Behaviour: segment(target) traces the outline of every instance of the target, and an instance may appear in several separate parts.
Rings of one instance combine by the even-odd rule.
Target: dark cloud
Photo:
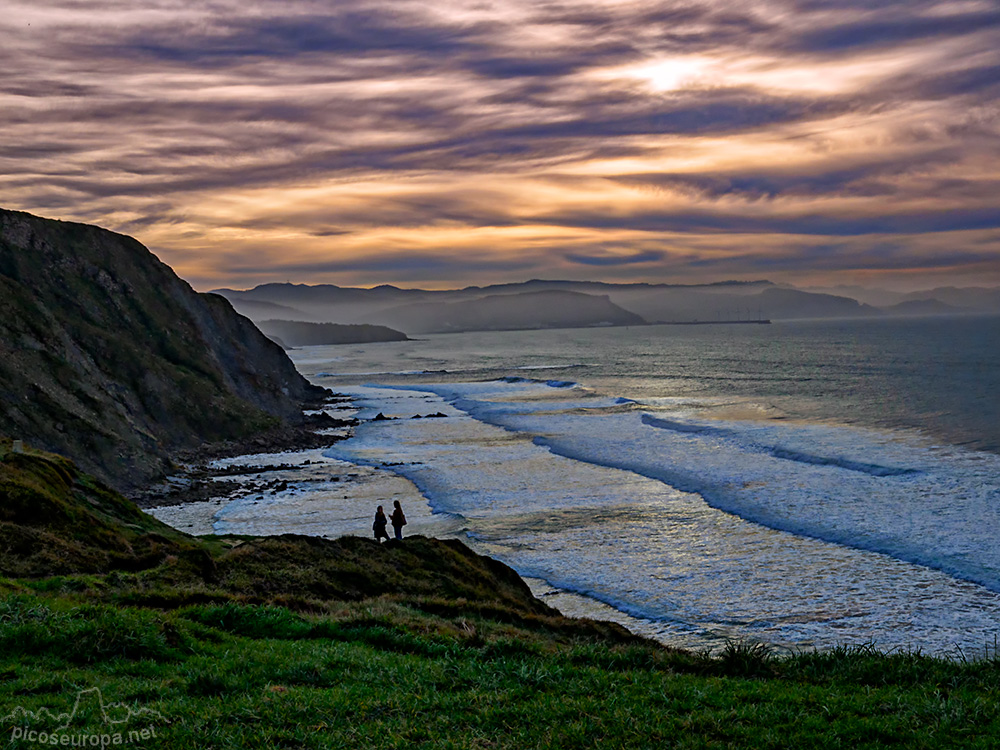
[[[460,278],[468,274],[470,268],[473,272],[516,271],[528,270],[539,266],[538,261],[530,261],[510,259],[496,260],[485,260],[467,256],[463,258],[452,255],[412,252],[404,252],[385,257],[349,260],[327,260],[305,263],[282,263],[262,265],[237,265],[234,271],[241,274],[272,274],[276,276],[287,274],[295,276],[303,274],[325,274],[349,272],[360,272],[377,274],[405,272],[409,278],[433,278],[443,276],[449,278]]]
[[[582,265],[603,267],[612,266],[623,266],[650,263],[660,261],[667,255],[665,251],[648,250],[624,255],[612,254],[606,254],[593,255],[574,253],[567,253],[564,257],[570,262]]]
[[[371,5],[361,7],[332,4],[319,14],[234,16],[219,19],[209,28],[194,24],[179,29],[145,28],[131,40],[121,40],[108,50],[109,54],[151,59],[194,66],[218,67],[240,58],[291,58],[320,54],[343,55],[371,55],[407,53],[452,55],[469,49],[470,40],[487,29],[428,23],[427,17],[394,10],[388,6]]]
[[[759,170],[752,172],[729,174],[706,172],[691,174],[682,173],[662,174],[643,173],[617,176],[609,179],[631,186],[672,190],[712,200],[728,197],[738,197],[748,200],[771,200],[783,197],[812,198],[826,196],[845,196],[868,197],[892,195],[903,190],[898,181],[901,176],[923,173],[941,165],[954,164],[963,157],[958,147],[922,153],[918,160],[911,154],[890,159],[875,159],[850,165],[844,165],[810,172],[803,168],[795,170]],[[938,189],[951,191],[972,185],[978,190],[981,186],[966,180],[937,181]]]
[[[849,270],[890,271],[949,269],[958,266],[998,265],[996,253],[963,251],[939,251],[915,254],[912,246],[904,243],[877,243],[857,245],[824,243],[814,245],[798,245],[793,252],[785,254],[742,253],[729,256],[694,259],[690,263],[693,267],[724,272],[734,268],[751,269],[762,274],[800,270],[805,263],[811,270],[832,272]]]
[[[138,129],[174,118],[178,134],[188,134],[162,145],[141,144],[131,158],[97,164],[97,169],[51,176],[48,184],[98,197],[198,191],[286,182],[312,175],[407,172],[415,170],[472,171],[508,170],[522,163],[641,154],[644,150],[615,139],[650,135],[711,135],[806,120],[846,109],[847,103],[769,96],[745,89],[711,93],[699,92],[652,100],[632,94],[579,102],[569,118],[564,113],[541,113],[538,121],[529,123],[485,122],[478,129],[461,128],[461,117],[448,110],[434,110],[419,94],[403,94],[383,101],[375,114],[365,109],[368,125],[388,129],[420,127],[428,132],[428,137],[403,145],[337,147],[324,141],[365,126],[356,110],[324,109],[305,103],[207,101],[176,103],[152,100],[140,103],[88,104],[66,108],[54,107],[40,116],[25,113],[9,115],[11,125],[45,125],[68,121],[96,126],[126,120]],[[19,145],[0,145],[0,157],[20,158]],[[67,151],[86,151],[91,144],[68,142],[60,146]],[[221,144],[218,138],[218,122],[233,122]],[[257,153],[262,155],[248,160],[244,155]]]
[[[928,71],[923,77],[911,76],[907,77],[897,83],[897,87],[903,94],[923,99],[943,99],[973,95],[979,97],[995,98],[1000,91],[1000,61],[984,65],[974,66],[958,70],[943,72]]]
[[[978,33],[1000,27],[1000,8],[942,15],[917,15],[909,4],[899,4],[877,11],[862,12],[858,18],[805,30],[796,36],[785,38],[784,48],[813,53],[830,53],[851,50],[890,47]]]
[[[871,216],[824,214],[772,215],[750,215],[730,213],[713,213],[701,210],[650,212],[607,215],[567,212],[547,214],[535,217],[538,222],[562,226],[597,229],[626,229],[634,231],[665,233],[716,233],[814,235],[841,237],[872,234],[889,234],[910,235],[1000,228],[1000,206],[987,208],[918,210]]]

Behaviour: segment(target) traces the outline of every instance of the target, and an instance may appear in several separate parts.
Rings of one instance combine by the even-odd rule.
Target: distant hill
[[[1000,288],[970,287],[940,287],[934,289],[908,293],[904,301],[912,301],[933,299],[955,307],[971,309],[987,312],[1000,312]]]
[[[882,308],[886,314],[894,316],[952,315],[957,314],[966,314],[973,311],[968,308],[955,307],[935,299],[912,299]]]
[[[882,314],[878,309],[850,298],[833,295],[811,293],[789,288],[774,287],[763,291],[752,299],[762,310],[768,310],[767,316],[774,319],[818,318],[874,316]]]
[[[258,322],[272,318],[318,322],[351,323],[382,323],[410,333],[427,332],[429,323],[418,328],[407,328],[408,323],[397,315],[396,309],[423,303],[446,304],[472,301],[489,297],[541,292],[576,292],[599,298],[606,297],[614,304],[642,317],[647,316],[632,305],[632,301],[646,296],[676,292],[695,291],[707,294],[729,294],[735,298],[756,293],[772,285],[765,281],[737,282],[731,281],[699,285],[678,285],[641,283],[625,284],[536,279],[525,282],[447,290],[401,289],[388,284],[370,289],[341,287],[333,285],[267,284],[248,290],[219,289],[214,291],[230,300],[237,309]],[[253,308],[257,305],[278,305],[295,309],[295,313],[270,313],[266,307]],[[539,321],[527,321],[526,328],[550,327]],[[492,328],[494,321],[487,321]]]
[[[311,316],[295,308],[266,301],[236,298],[229,300],[237,312],[253,320],[272,318],[278,318],[290,320],[311,320]]]
[[[430,300],[447,293],[400,289],[396,287],[385,285],[370,289],[342,287],[326,284],[314,285],[279,283],[269,283],[247,290],[218,289],[212,291],[229,299],[234,306],[256,322],[271,319],[300,320],[310,322],[328,322],[350,324],[375,323],[366,316],[371,313],[407,303]],[[295,312],[278,312],[275,308],[293,309]]]
[[[280,347],[267,339],[249,320],[237,314],[222,296],[196,293],[136,240],[92,226],[43,219],[24,213],[0,210],[0,392],[3,396],[0,433],[70,457],[86,469],[119,488],[131,488],[166,470],[173,452],[199,446],[202,442],[243,438],[266,427],[301,421],[301,402],[322,397],[327,392],[305,381]]]
[[[283,320],[265,320],[257,324],[261,331],[278,343],[290,346],[333,345],[410,340],[404,333],[384,326],[374,325],[352,325],[325,323],[313,323]]]
[[[408,333],[430,333],[499,330],[521,330],[604,326],[645,325],[643,318],[612,303],[607,296],[597,296],[569,291],[539,291],[518,294],[494,295],[458,302],[412,304],[386,310],[371,317],[373,321],[400,328]]]
[[[612,325],[639,324],[622,314],[630,313],[647,322],[679,322],[723,320],[820,318],[882,315],[882,311],[846,295],[820,293],[776,285],[766,280],[721,282],[689,285],[637,283],[617,283],[535,279],[525,282],[447,290],[400,289],[389,285],[368,289],[321,285],[269,284],[243,291],[224,289],[216,290],[258,322],[274,317],[340,323],[379,323],[410,333],[586,326],[599,324],[602,313]],[[505,309],[503,303],[482,300],[518,297],[524,303],[531,294],[579,294],[601,303],[576,298],[562,320],[549,319],[554,310],[544,308],[540,298],[517,312]],[[297,310],[299,314],[273,315],[248,307],[253,304],[280,305]],[[530,310],[541,316],[532,319]]]
[[[1000,289],[944,287],[920,292],[906,293],[857,286],[799,289],[762,280],[683,285],[673,284],[621,283],[536,279],[524,282],[446,290],[403,289],[386,285],[370,289],[323,285],[267,284],[246,291],[217,290],[255,321],[277,318],[340,323],[380,323],[411,333],[443,331],[552,327],[552,322],[523,316],[504,319],[504,313],[479,315],[476,310],[482,299],[540,293],[574,293],[602,299],[649,322],[687,322],[765,318],[775,320],[901,315],[951,314],[958,310],[1000,312]],[[277,305],[296,312],[271,313]],[[469,307],[440,307],[468,302]],[[939,303],[934,313],[928,299]],[[593,325],[589,322],[569,325]]]
[[[635,312],[651,322],[681,322],[727,320],[820,318],[877,315],[882,313],[876,308],[860,304],[856,300],[844,297],[806,292],[790,288],[758,283],[751,287],[740,288],[736,291],[722,286],[684,287],[665,288],[637,293],[618,291],[610,296],[619,305]]]
[[[1000,312],[1000,288],[978,287],[941,287],[910,292],[889,291],[885,289],[854,286],[840,286],[829,288],[808,288],[809,292],[823,292],[851,298],[880,308],[890,315],[912,315],[955,314],[961,312]],[[931,303],[937,303],[936,312]]]

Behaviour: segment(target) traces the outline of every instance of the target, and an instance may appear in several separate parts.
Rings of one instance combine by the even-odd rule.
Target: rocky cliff
[[[221,296],[197,293],[136,240],[92,226],[41,219],[21,212],[0,211],[0,433],[66,455],[117,488],[133,488],[167,469],[171,453],[212,441],[238,439],[270,426],[301,420],[301,404],[325,393],[302,378],[279,346],[270,341]]]

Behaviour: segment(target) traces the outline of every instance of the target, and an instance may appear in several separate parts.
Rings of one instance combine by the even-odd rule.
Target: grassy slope
[[[10,455],[0,442],[0,603],[0,716],[21,708],[68,711],[78,690],[100,686],[106,700],[159,711],[164,719],[137,723],[154,727],[158,747],[512,747],[995,747],[1000,733],[997,707],[1000,661],[950,663],[910,654],[888,656],[862,650],[774,659],[761,649],[734,646],[719,659],[666,649],[609,626],[562,618],[533,598],[511,570],[456,543],[416,538],[381,546],[351,537],[334,542],[300,537],[195,539],[161,525],[57,457],[42,454]],[[68,731],[107,731],[92,705],[86,706]],[[0,727],[52,728],[22,715]],[[9,540],[31,536],[32,543],[19,548]]]

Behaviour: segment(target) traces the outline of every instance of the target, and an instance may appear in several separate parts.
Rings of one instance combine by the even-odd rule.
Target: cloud
[[[322,260],[300,263],[269,263],[265,265],[237,265],[236,272],[251,278],[276,278],[299,277],[311,278],[317,275],[338,274],[358,274],[361,278],[377,279],[391,277],[402,272],[406,274],[406,278],[415,282],[442,278],[453,279],[465,278],[471,270],[473,274],[508,273],[530,273],[539,266],[537,262],[523,259],[488,259],[462,258],[451,255],[416,252],[404,252],[376,258],[357,258],[349,260]]]
[[[979,34],[1000,27],[1000,9],[993,7],[984,10],[979,5],[972,11],[943,14],[919,13],[911,3],[897,3],[873,12],[868,10],[857,13],[857,17],[828,25],[822,25],[795,36],[785,48],[812,53],[826,53],[873,48],[883,48],[944,39],[952,40],[965,35]],[[925,5],[925,9],[931,9],[939,5]]]
[[[710,200],[732,197],[753,201],[793,197],[800,198],[857,196],[870,197],[894,195],[905,189],[905,178],[927,173],[943,165],[954,165],[963,155],[958,147],[923,152],[918,160],[913,153],[891,158],[868,158],[853,164],[823,162],[811,167],[797,164],[796,168],[760,169],[749,172],[720,173],[716,172],[686,173],[640,173],[608,177],[616,182],[640,188],[674,190]],[[952,189],[958,190],[971,184],[981,192],[981,185],[968,180],[938,181],[937,195]]]
[[[397,55],[406,53],[422,55],[432,52],[444,55],[455,54],[466,50],[477,30],[454,25],[428,23],[426,18],[388,7],[362,3],[357,6],[332,4],[321,13],[240,15],[217,18],[211,27],[193,24],[181,29],[164,28],[144,29],[131,40],[119,40],[109,52],[117,56],[131,56],[193,66],[217,67],[231,64],[234,59],[285,58],[319,55]]]
[[[651,211],[626,215],[604,216],[569,213],[553,214],[537,217],[538,221],[559,226],[584,227],[595,229],[628,229],[632,231],[663,233],[715,233],[814,235],[841,237],[874,234],[913,234],[951,232],[1000,228],[1000,206],[981,209],[914,211],[866,216],[848,215],[807,214],[766,216],[702,211]]]
[[[662,260],[666,255],[666,251],[647,250],[638,252],[619,254],[606,253],[600,254],[593,254],[567,253],[564,257],[569,261],[576,264],[601,267],[612,266],[625,266],[639,264],[646,264]]]
[[[5,43],[0,51],[0,191],[7,206],[137,233],[182,272],[218,287],[273,273],[336,283],[344,276],[405,284],[411,279],[480,281],[515,280],[518,273],[680,274],[757,272],[756,258],[781,259],[775,272],[838,271],[810,249],[877,235],[893,247],[893,268],[951,268],[943,258],[979,272],[999,248],[987,235],[997,230],[1000,213],[1000,129],[996,102],[1000,77],[1000,8],[989,2],[798,0],[737,6],[716,0],[694,3],[503,0],[432,5],[414,0],[249,0],[145,0],[121,5],[88,0],[11,0],[0,24]],[[874,244],[865,241],[838,257],[860,269],[886,261]],[[752,235],[761,246],[751,258],[738,247],[733,235]]]
[[[794,253],[784,254],[747,253],[721,258],[706,258],[695,260],[691,264],[706,269],[717,269],[720,274],[741,267],[751,268],[762,274],[794,271],[801,268],[803,261],[807,261],[813,272],[860,271],[878,271],[885,272],[919,270],[924,272],[965,266],[974,267],[998,267],[996,253],[965,251],[942,251],[914,254],[912,246],[902,243],[875,242],[861,245],[826,243],[798,246]]]

